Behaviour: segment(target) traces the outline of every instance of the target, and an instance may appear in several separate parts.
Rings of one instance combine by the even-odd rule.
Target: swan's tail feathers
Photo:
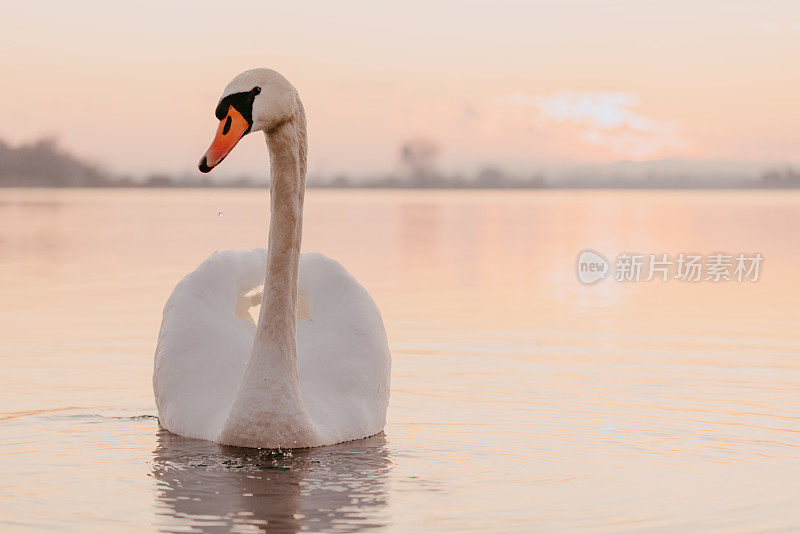
[[[250,291],[246,291],[240,294],[236,302],[236,308],[235,313],[237,317],[255,323],[251,314],[250,315],[250,310],[255,307],[260,306],[263,298],[263,290],[250,295]]]
[[[246,297],[249,301],[250,308],[260,306],[262,301],[264,292],[262,291],[253,294]]]

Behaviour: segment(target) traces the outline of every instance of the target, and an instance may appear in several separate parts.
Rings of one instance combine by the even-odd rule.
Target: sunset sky
[[[115,172],[139,175],[150,172],[193,173],[217,126],[213,110],[225,84],[242,70],[263,65],[280,71],[299,89],[309,117],[311,174],[384,172],[398,168],[398,146],[408,138],[427,137],[442,146],[441,166],[464,171],[487,163],[520,170],[545,164],[660,159],[800,162],[800,1],[572,1],[237,2],[87,2],[69,2],[7,2],[3,8],[0,101],[0,138],[15,144],[48,135],[57,137],[64,147]],[[221,167],[228,175],[265,173],[266,157],[261,134],[248,136]]]

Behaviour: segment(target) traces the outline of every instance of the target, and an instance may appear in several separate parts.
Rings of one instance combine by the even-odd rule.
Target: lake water
[[[800,287],[799,192],[393,191],[310,191],[307,196],[303,249],[320,251],[340,261],[368,289],[382,311],[393,356],[392,393],[385,435],[332,447],[287,453],[249,451],[181,438],[159,430],[151,387],[152,360],[162,307],[176,282],[216,249],[265,246],[268,192],[244,190],[0,190],[0,531],[117,532],[383,531],[390,532],[692,532],[797,531],[800,527]],[[619,282],[609,279],[587,287],[575,278],[576,255],[588,247],[614,260],[618,253],[759,253],[764,257],[758,282]]]

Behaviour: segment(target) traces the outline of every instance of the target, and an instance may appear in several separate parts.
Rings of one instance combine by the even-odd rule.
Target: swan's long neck
[[[298,443],[309,444],[315,442],[316,434],[303,402],[299,386],[296,350],[296,319],[298,276],[302,228],[302,214],[306,172],[306,152],[307,148],[305,116],[301,107],[293,119],[266,134],[271,166],[271,211],[265,284],[260,313],[253,346],[237,396],[219,439],[221,443],[263,447],[291,447]]]
[[[303,204],[306,172],[306,137],[305,116],[301,113],[296,118],[266,135],[270,154],[271,178],[270,220],[267,263],[264,292],[252,356],[269,359],[274,366],[286,364],[296,371],[296,317],[298,276],[302,229]],[[276,354],[273,349],[275,344],[281,347],[281,355]]]

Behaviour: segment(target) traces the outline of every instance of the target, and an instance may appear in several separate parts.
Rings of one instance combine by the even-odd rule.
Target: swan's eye
[[[225,135],[229,132],[230,128],[231,128],[232,120],[230,116],[228,116],[223,129],[222,134]]]

